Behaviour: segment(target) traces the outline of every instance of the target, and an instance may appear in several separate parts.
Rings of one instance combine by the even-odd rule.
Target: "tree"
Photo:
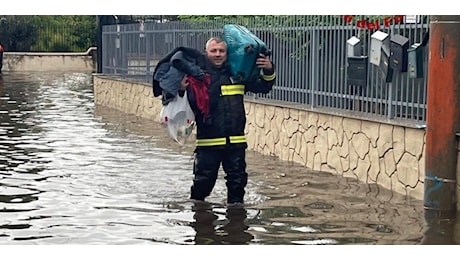
[[[4,16],[0,18],[0,40],[4,45],[7,51],[38,51],[42,52],[85,51],[91,46],[95,46],[97,33],[96,20],[96,16],[57,16],[35,15],[33,16]]]

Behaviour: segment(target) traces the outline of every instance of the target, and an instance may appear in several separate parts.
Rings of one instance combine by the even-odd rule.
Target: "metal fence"
[[[152,82],[152,74],[157,61],[177,47],[185,46],[204,51],[205,42],[212,36],[220,35],[224,24],[234,23],[244,25],[265,42],[272,52],[272,60],[276,66],[277,79],[272,91],[268,94],[249,94],[256,98],[288,102],[301,107],[327,111],[340,114],[344,113],[359,117],[369,117],[424,127],[426,119],[427,73],[428,45],[423,48],[422,78],[409,77],[409,73],[389,70],[392,74],[390,80],[381,67],[367,62],[367,75],[364,86],[348,85],[347,60],[347,41],[354,36],[361,40],[361,56],[370,56],[371,40],[373,33],[379,30],[391,36],[398,34],[408,38],[410,45],[422,42],[429,29],[429,16],[419,16],[411,23],[405,20],[397,21],[397,16],[384,16],[371,19],[364,16],[287,16],[269,16],[263,17],[242,18],[197,22],[142,23],[104,26],[102,34],[102,73],[108,75],[116,75],[121,77],[148,83]]]

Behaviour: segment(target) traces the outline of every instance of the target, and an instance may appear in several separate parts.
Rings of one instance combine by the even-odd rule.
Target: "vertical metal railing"
[[[223,25],[227,23],[237,23],[245,26],[262,39],[272,51],[272,59],[276,66],[277,80],[271,93],[254,95],[254,97],[289,102],[316,109],[325,109],[338,112],[351,112],[358,116],[371,116],[388,120],[397,120],[424,126],[426,118],[426,67],[423,78],[409,78],[408,73],[393,72],[392,82],[386,82],[383,78],[379,66],[368,63],[367,86],[355,86],[347,84],[347,40],[353,36],[360,38],[362,45],[362,55],[368,57],[372,33],[376,30],[369,30],[348,22],[338,16],[271,16],[264,19],[259,17],[249,18],[245,17],[232,20],[219,21],[151,23],[103,26],[103,74],[110,74],[148,83],[152,82],[153,72],[156,62],[178,46],[185,46],[203,50],[206,41],[209,37],[221,34]],[[429,16],[421,16],[421,22],[414,24],[382,24],[379,29],[391,36],[397,34],[407,37],[411,44],[420,42],[428,30]],[[367,16],[356,16],[355,20],[364,20]],[[424,56],[426,66],[428,55],[425,50]]]

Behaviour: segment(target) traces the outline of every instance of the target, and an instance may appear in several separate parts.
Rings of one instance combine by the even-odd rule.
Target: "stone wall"
[[[41,53],[7,52],[4,53],[3,62],[3,67],[2,71],[6,72],[9,71],[58,71],[62,70],[71,71],[85,71],[94,72],[96,71],[95,64],[95,52],[96,48],[90,48],[87,52],[79,53]]]
[[[397,192],[423,200],[424,178],[425,133],[424,129],[417,129],[381,123],[350,118],[301,109],[255,103],[247,101],[247,132],[249,147],[262,153],[262,154],[279,156],[283,160],[298,162],[308,168],[315,170],[328,172],[349,177],[355,177],[366,183],[375,183]]]
[[[369,121],[312,111],[294,106],[284,105],[269,102],[265,103],[248,98],[246,102],[247,122],[246,131],[249,149],[257,151],[265,155],[277,156],[281,159],[299,163],[310,169],[332,173],[349,177],[354,177],[365,183],[375,183],[381,186],[416,199],[423,199],[424,186],[425,154],[425,130],[406,127],[379,122]],[[95,75],[94,80],[94,95],[96,104],[118,109],[122,111],[152,120],[157,120],[162,107],[160,97],[154,99],[150,85]]]

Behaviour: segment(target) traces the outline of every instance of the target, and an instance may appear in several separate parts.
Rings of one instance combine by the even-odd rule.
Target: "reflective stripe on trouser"
[[[202,139],[196,139],[196,146],[200,147],[209,146],[214,146],[223,145],[227,144],[227,139],[224,137],[220,138],[216,138]],[[229,137],[230,143],[234,143],[232,144],[239,143],[245,143],[246,141],[246,137],[243,135],[239,136],[231,136]]]
[[[244,201],[245,188],[247,184],[247,179],[248,175],[246,171],[245,148],[239,148],[237,149],[204,149],[196,151],[193,170],[194,176],[193,184],[191,188],[191,199],[203,200],[211,194],[216,182],[219,168],[221,163],[226,176],[225,175],[227,190],[227,203],[245,202]]]

